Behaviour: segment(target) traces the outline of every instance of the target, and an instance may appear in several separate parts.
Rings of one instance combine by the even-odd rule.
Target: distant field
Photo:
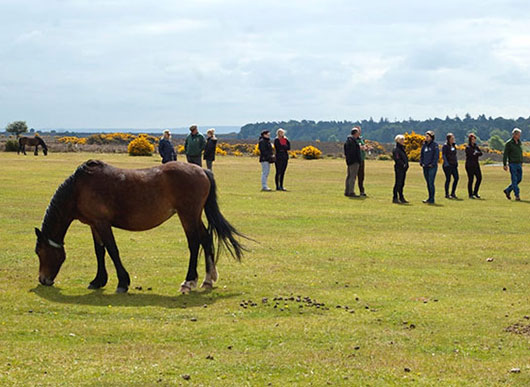
[[[367,200],[348,199],[343,196],[345,168],[344,159],[290,160],[285,183],[290,192],[259,192],[260,166],[254,157],[220,157],[213,166],[219,187],[221,210],[233,225],[260,243],[247,242],[250,249],[241,264],[223,255],[218,266],[220,277],[214,292],[197,291],[185,296],[177,294],[188,265],[188,248],[177,216],[158,228],[144,233],[115,232],[122,259],[132,278],[130,294],[113,294],[118,281],[108,259],[109,283],[103,292],[85,289],[95,275],[96,265],[89,227],[74,221],[66,237],[67,258],[53,288],[38,286],[34,226],[40,226],[46,207],[57,186],[88,158],[98,158],[120,167],[140,168],[158,165],[159,157],[136,158],[121,154],[51,153],[46,157],[0,153],[0,163],[0,385],[266,385],[283,386],[289,383],[303,385],[530,385],[530,221],[530,201],[510,202],[501,194],[510,176],[499,167],[484,167],[483,200],[467,200],[464,166],[457,194],[466,200],[450,201],[443,199],[443,174],[440,169],[437,179],[437,206],[425,206],[426,188],[418,164],[412,165],[404,191],[411,205],[392,205],[393,162],[369,161],[367,167]],[[530,174],[522,182],[522,199],[530,199]],[[201,281],[205,267],[202,259],[198,268]]]

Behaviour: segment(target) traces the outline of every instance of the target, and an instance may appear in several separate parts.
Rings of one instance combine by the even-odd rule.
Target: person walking
[[[259,140],[258,147],[260,154],[259,161],[261,165],[262,169],[261,182],[262,187],[262,191],[272,191],[268,186],[267,180],[269,175],[270,169],[270,164],[274,163],[274,156],[271,142],[270,141],[270,130],[262,130]]]
[[[476,138],[475,134],[471,133],[468,137],[468,144],[465,149],[466,159],[465,167],[468,178],[468,194],[470,199],[481,199],[478,193],[482,178],[482,176],[479,161],[478,162],[479,157],[483,155],[482,151],[479,148],[476,143]],[[473,182],[475,178],[475,186],[473,189]]]
[[[366,196],[364,187],[365,171],[365,163],[366,155],[367,151],[371,149],[366,143],[362,135],[362,131],[361,126],[358,125],[354,127],[357,128],[359,132],[359,136],[357,140],[360,147],[361,163],[360,161],[359,169],[357,177],[358,185],[360,192],[360,196]]]
[[[393,190],[393,203],[402,204],[407,204],[408,202],[404,197],[403,190],[405,182],[406,174],[409,167],[408,157],[405,150],[404,144],[405,138],[403,135],[399,134],[395,138],[396,145],[392,152],[392,157],[395,163],[394,165],[395,177],[395,182]]]
[[[203,158],[206,161],[207,169],[211,171],[212,169],[213,162],[215,159],[216,153],[217,139],[215,136],[215,128],[211,128],[206,131],[207,135]]]
[[[361,157],[360,146],[358,142],[359,132],[358,128],[354,127],[351,131],[351,133],[344,144],[344,153],[346,158],[347,170],[347,175],[345,183],[345,196],[350,197],[360,197],[354,193],[355,183],[358,173],[361,162]]]
[[[424,177],[426,181],[429,195],[428,199],[424,200],[423,203],[434,204],[435,200],[435,179],[438,167],[439,151],[439,147],[435,141],[435,132],[428,130],[425,135],[425,140],[421,150],[420,161],[420,165],[423,169]]]
[[[277,131],[277,136],[274,141],[275,159],[275,164],[276,172],[275,177],[276,191],[287,191],[283,185],[284,181],[284,177],[288,163],[289,155],[288,151],[290,150],[290,143],[287,137],[285,137],[285,130],[280,127]]]
[[[446,144],[444,144],[442,148],[443,168],[444,173],[446,178],[445,183],[445,198],[450,199],[457,199],[456,190],[459,179],[457,151],[455,144],[455,138],[452,133],[448,133],[446,137]],[[453,186],[452,184],[451,194],[449,194],[449,189],[451,180],[451,176],[453,179]]]
[[[177,156],[175,150],[171,142],[171,134],[169,130],[165,130],[159,142],[158,148],[160,156],[162,157],[162,164],[172,161],[177,161]]]
[[[516,201],[520,201],[520,195],[519,184],[522,180],[523,170],[522,171],[523,155],[523,151],[521,139],[521,130],[518,128],[514,128],[512,132],[512,137],[507,143],[506,141],[503,157],[503,166],[505,171],[510,171],[511,177],[511,184],[503,191],[507,198],[507,199],[511,200],[511,192],[514,192]]]
[[[199,133],[198,129],[196,125],[192,125],[189,129],[190,129],[190,133],[187,137],[185,141],[185,152],[187,159],[188,163],[192,163],[202,167],[202,153],[205,147],[205,140],[203,134]]]

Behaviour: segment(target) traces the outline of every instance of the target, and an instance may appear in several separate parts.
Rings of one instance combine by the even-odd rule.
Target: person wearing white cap
[[[168,162],[177,160],[177,156],[173,146],[170,141],[171,137],[171,134],[169,130],[165,130],[162,137],[159,142],[159,153],[162,158],[162,162],[163,164]]]

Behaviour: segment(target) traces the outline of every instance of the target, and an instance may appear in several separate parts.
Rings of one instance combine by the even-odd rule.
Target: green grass
[[[120,167],[135,168],[158,165],[158,157],[142,158],[104,154],[52,154],[40,157],[1,153],[0,158],[0,385],[251,385],[322,384],[347,385],[530,385],[530,337],[504,331],[514,323],[530,324],[523,316],[530,315],[529,202],[508,202],[501,193],[510,176],[499,167],[484,167],[483,200],[450,201],[443,199],[443,178],[440,170],[437,178],[438,206],[422,205],[427,192],[418,164],[412,164],[404,191],[411,204],[407,206],[391,205],[393,170],[391,161],[368,162],[366,185],[369,198],[363,201],[343,197],[345,170],[344,160],[290,160],[285,183],[290,192],[259,193],[260,166],[255,158],[222,157],[214,164],[222,211],[234,226],[260,243],[246,243],[251,250],[240,265],[225,255],[219,261],[220,278],[214,291],[179,295],[178,290],[187,270],[189,251],[177,216],[158,228],[142,233],[115,231],[123,262],[132,278],[130,294],[113,294],[118,281],[108,258],[109,283],[103,292],[85,289],[97,270],[89,227],[74,221],[66,237],[67,258],[53,288],[38,286],[34,226],[40,226],[44,212],[57,186],[84,160],[97,157]],[[300,307],[296,300],[274,304],[274,296],[310,297],[330,308]],[[466,197],[466,179],[462,166],[459,196]],[[530,197],[527,181],[522,181],[522,198]],[[253,300],[258,306],[240,307],[242,300]],[[199,266],[201,281],[205,272],[203,259]],[[509,373],[514,366],[522,369],[519,374]]]

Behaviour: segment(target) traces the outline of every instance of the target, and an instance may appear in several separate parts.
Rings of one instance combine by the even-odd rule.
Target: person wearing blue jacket
[[[159,153],[162,158],[162,164],[172,161],[176,161],[177,159],[176,153],[173,146],[170,141],[171,135],[169,130],[165,130],[162,137],[159,142]]]
[[[438,144],[435,141],[435,132],[428,130],[425,135],[425,141],[422,146],[420,158],[420,165],[423,169],[424,177],[426,181],[428,190],[429,198],[423,201],[425,203],[434,204],[435,200],[435,179],[438,167],[439,153],[440,153]]]

